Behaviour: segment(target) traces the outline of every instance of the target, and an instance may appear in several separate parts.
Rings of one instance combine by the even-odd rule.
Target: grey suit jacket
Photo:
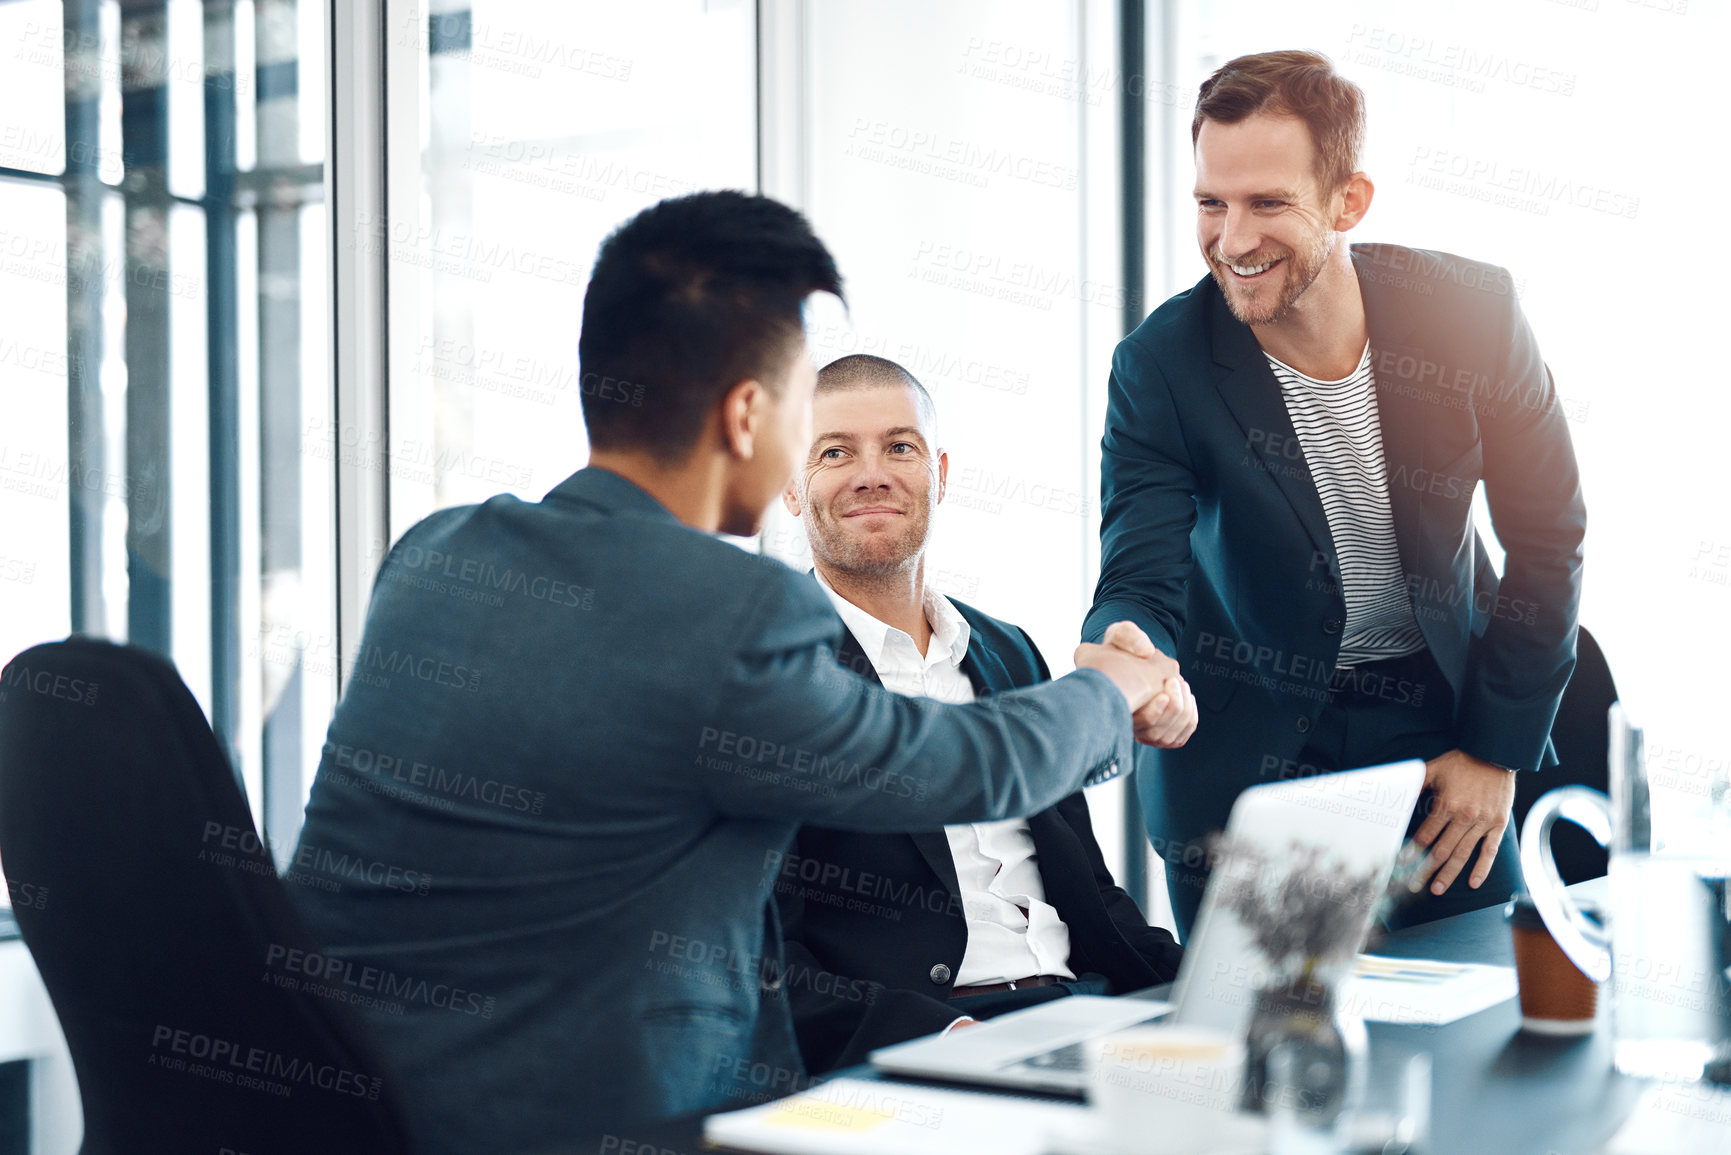
[[[330,729],[289,880],[330,957],[298,962],[299,978],[361,1005],[402,1083],[418,1151],[531,1153],[648,1120],[754,1102],[804,1082],[783,990],[779,930],[770,897],[779,859],[801,820],[857,831],[901,831],[1037,811],[1131,763],[1129,712],[1108,679],[1092,670],[962,707],[893,695],[836,666],[832,646],[844,628],[817,586],[785,566],[685,527],[649,495],[618,476],[590,467],[531,505],[507,496],[430,516],[398,541],[378,575],[358,662]]]

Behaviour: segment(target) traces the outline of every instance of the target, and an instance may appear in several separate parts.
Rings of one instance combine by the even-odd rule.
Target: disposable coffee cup
[[[1153,1024],[1136,1027],[1088,1041],[1089,1100],[1102,1120],[1105,1135],[1114,1150],[1140,1150],[1157,1139],[1161,1155],[1203,1155],[1230,1148],[1242,1133],[1260,1134],[1260,1121],[1236,1114],[1244,1077],[1245,1049],[1243,1038],[1208,1027]]]
[[[1525,893],[1514,896],[1504,909],[1513,942],[1523,1029],[1534,1033],[1560,1036],[1583,1035],[1594,1031],[1599,985],[1575,966],[1550,933],[1532,900]],[[1583,912],[1598,921],[1599,911],[1589,904],[1581,904]]]

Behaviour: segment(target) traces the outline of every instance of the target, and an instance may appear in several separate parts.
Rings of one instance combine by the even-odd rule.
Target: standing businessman
[[[1403,917],[1415,923],[1504,900],[1519,880],[1509,822],[1516,774],[1554,764],[1548,733],[1574,662],[1585,515],[1573,449],[1554,386],[1504,270],[1442,253],[1345,241],[1369,210],[1375,188],[1358,163],[1364,128],[1363,94],[1317,53],[1285,51],[1236,58],[1203,82],[1193,120],[1198,240],[1211,274],[1158,308],[1115,352],[1103,445],[1102,573],[1082,636],[1096,639],[1117,618],[1137,622],[1162,652],[1178,659],[1200,709],[1196,735],[1184,748],[1151,752],[1138,769],[1138,792],[1182,929],[1194,918],[1208,869],[1201,839],[1222,827],[1234,798],[1255,783],[1414,757],[1427,761],[1426,790],[1410,832],[1430,852],[1420,878],[1429,890]],[[1506,561],[1499,579],[1474,528],[1471,502],[1480,482]]]
[[[836,670],[832,648],[843,627],[821,592],[803,575],[712,536],[753,534],[810,442],[811,369],[800,319],[808,294],[840,291],[833,259],[797,213],[764,197],[710,192],[660,203],[633,218],[603,244],[586,294],[579,350],[591,462],[534,504],[508,496],[431,515],[397,541],[378,576],[354,673],[330,728],[288,880],[328,952],[311,971],[305,959],[260,960],[361,1005],[406,1103],[415,1151],[457,1154],[546,1152],[636,1123],[725,1105],[740,1074],[786,1088],[802,1077],[780,985],[780,941],[765,861],[808,818],[851,830],[899,830],[1032,812],[1114,772],[1130,756],[1131,710],[1144,729],[1164,707],[1144,661],[1111,647],[1082,646],[1078,673],[1045,686],[955,707],[903,699]],[[1126,625],[1112,635],[1132,648],[1147,641]]]

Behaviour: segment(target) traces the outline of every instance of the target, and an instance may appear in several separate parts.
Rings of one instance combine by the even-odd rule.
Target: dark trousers
[[[1415,758],[1427,761],[1456,748],[1452,690],[1427,650],[1415,654],[1336,671],[1329,700],[1313,724],[1298,759],[1300,777]],[[1427,887],[1395,908],[1386,921],[1390,929],[1415,925],[1505,902],[1522,884],[1512,824],[1504,833],[1492,871],[1478,890],[1467,885],[1479,853],[1476,849],[1449,889],[1441,895],[1431,895]],[[1179,926],[1187,937],[1200,907],[1203,882],[1196,871],[1186,871],[1188,885],[1169,886]],[[1424,792],[1406,831],[1409,838],[1430,812],[1434,795]]]

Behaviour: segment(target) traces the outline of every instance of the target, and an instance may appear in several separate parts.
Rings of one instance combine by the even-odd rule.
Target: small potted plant
[[[1288,1097],[1277,1105],[1322,1124],[1334,1120],[1349,1103],[1355,1074],[1361,1069],[1366,1040],[1362,1021],[1342,1015],[1335,984],[1350,969],[1368,912],[1384,899],[1383,871],[1373,868],[1361,872],[1323,847],[1295,841],[1277,855],[1251,845],[1222,838],[1217,845],[1221,865],[1217,876],[1222,907],[1237,917],[1265,962],[1267,979],[1258,991],[1247,1039],[1243,1108],[1267,1112],[1273,1093]]]

